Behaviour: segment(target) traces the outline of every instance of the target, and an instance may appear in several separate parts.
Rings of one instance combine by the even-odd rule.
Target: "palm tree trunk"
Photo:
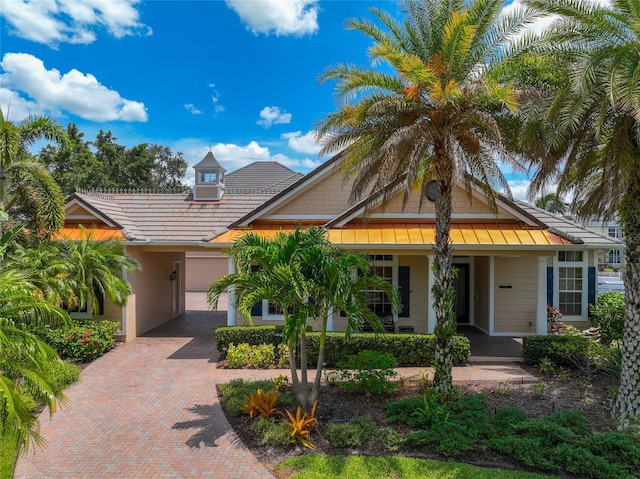
[[[614,407],[614,412],[618,416],[620,428],[626,428],[632,420],[640,418],[640,200],[640,165],[630,172],[632,176],[629,186],[621,202],[619,210],[621,223],[625,238],[625,257],[626,263],[624,275],[626,314],[622,344],[621,374],[619,391]]]
[[[450,391],[453,387],[452,374],[453,361],[451,349],[452,337],[456,331],[454,306],[455,294],[453,283],[453,248],[450,242],[450,226],[452,210],[453,164],[445,154],[444,143],[436,144],[436,152],[437,156],[435,170],[438,186],[435,205],[436,217],[436,235],[434,249],[435,254],[433,267],[434,277],[434,284],[432,288],[432,295],[436,318],[436,325],[434,331],[436,343],[434,365],[434,386],[436,391],[445,393]]]
[[[324,363],[325,352],[328,315],[327,311],[322,311],[322,327],[320,332],[319,345],[318,362],[317,360],[316,374],[315,378],[309,399],[309,406],[311,406],[318,398],[321,380],[321,376]]]

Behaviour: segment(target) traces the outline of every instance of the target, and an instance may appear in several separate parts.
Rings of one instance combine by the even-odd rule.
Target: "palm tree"
[[[66,131],[47,116],[29,116],[17,125],[5,119],[4,114],[0,108],[0,209],[5,212],[10,212],[18,219],[17,223],[23,223],[31,230],[42,237],[60,229],[64,222],[63,196],[60,189],[44,166],[34,160],[28,150],[40,138],[66,145],[67,140]]]
[[[542,52],[561,59],[567,67],[566,83],[558,90],[545,114],[548,126],[545,138],[547,146],[556,160],[543,165],[534,178],[533,188],[537,188],[551,181],[558,181],[558,194],[570,192],[575,194],[571,207],[578,217],[612,218],[617,214],[625,234],[626,269],[624,273],[626,317],[622,349],[621,385],[614,407],[622,427],[634,417],[640,417],[640,297],[640,180],[640,85],[638,78],[640,59],[640,0],[613,0],[610,7],[603,7],[594,2],[577,2],[570,0],[526,0],[530,6],[559,17],[544,34]]]
[[[495,208],[495,187],[501,186],[509,196],[511,191],[495,160],[498,154],[503,161],[518,165],[505,150],[500,124],[511,119],[518,106],[516,90],[491,80],[488,73],[506,54],[505,45],[508,39],[521,31],[529,12],[524,9],[502,16],[503,1],[497,0],[448,1],[434,0],[410,0],[405,2],[406,17],[402,23],[381,10],[371,9],[384,28],[365,20],[350,20],[346,26],[368,35],[374,41],[368,52],[375,63],[386,63],[388,68],[378,70],[341,64],[327,68],[320,81],[337,80],[339,94],[345,103],[320,123],[318,134],[324,143],[323,154],[342,151],[342,167],[346,177],[353,178],[352,201],[394,183],[404,182],[404,200],[415,190],[424,194],[431,179],[438,183],[435,201],[436,221],[433,300],[436,317],[435,387],[441,392],[452,389],[451,339],[456,329],[452,262],[453,250],[449,235],[454,181],[460,181],[471,191],[472,183],[477,183]],[[526,44],[526,37],[512,51]]]
[[[567,208],[565,205],[557,195],[553,193],[549,193],[542,196],[535,200],[534,205],[539,208],[546,210],[552,213],[557,213],[563,215],[567,212]]]
[[[78,304],[81,310],[90,304],[93,314],[99,314],[99,295],[103,297],[107,296],[118,306],[124,306],[132,292],[131,284],[126,280],[126,274],[135,272],[140,270],[140,264],[133,258],[124,253],[120,244],[114,241],[95,241],[92,229],[87,229],[80,225],[80,237],[78,241],[65,240],[55,244],[59,253],[65,263],[70,267],[63,280],[66,284],[62,291],[73,291],[73,296],[64,300],[68,304]]]
[[[378,332],[383,330],[380,319],[367,306],[366,289],[378,289],[389,295],[395,311],[399,306],[399,296],[397,290],[385,280],[373,274],[364,256],[353,253],[347,253],[329,243],[323,230],[319,228],[311,228],[306,231],[298,229],[289,234],[280,233],[272,240],[250,233],[235,242],[228,253],[236,258],[238,272],[220,278],[212,283],[207,296],[211,308],[215,310],[221,293],[230,286],[234,287],[233,295],[230,299],[230,307],[236,306],[251,325],[251,309],[255,303],[267,299],[284,315],[284,341],[288,345],[292,384],[297,402],[302,407],[312,406],[318,396],[323,363],[328,316],[334,309],[345,310],[348,322],[347,334],[357,329],[363,321],[370,322]],[[306,331],[309,320],[316,317],[320,322],[320,346],[315,378],[311,386],[308,381],[306,341]],[[300,358],[300,375],[296,366],[297,351]]]

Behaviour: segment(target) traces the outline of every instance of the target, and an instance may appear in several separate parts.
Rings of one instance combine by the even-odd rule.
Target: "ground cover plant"
[[[507,468],[505,477],[519,477],[513,469],[552,474],[557,477],[612,478],[631,478],[640,476],[640,436],[620,433],[611,428],[616,425],[609,413],[616,394],[615,377],[596,371],[588,375],[552,364],[542,369],[522,364],[537,377],[536,382],[520,383],[477,382],[461,384],[445,395],[436,392],[424,376],[397,381],[397,388],[380,397],[338,386],[334,380],[322,384],[322,395],[314,413],[317,424],[310,428],[307,440],[312,444],[314,454],[309,456],[304,445],[291,444],[291,429],[276,417],[250,420],[241,411],[232,416],[233,404],[241,407],[250,391],[256,391],[258,386],[266,390],[276,387],[286,403],[278,403],[276,407],[295,416],[296,411],[284,380],[254,383],[244,381],[232,383],[237,394],[230,394],[229,385],[220,387],[222,402],[231,423],[247,446],[278,478],[309,477],[441,477],[447,470],[451,477],[499,477],[498,472],[460,468],[449,463],[406,463],[395,476],[385,475],[389,467],[398,467],[405,458],[452,460],[487,467]],[[371,456],[380,456],[377,476],[362,467],[372,467]],[[366,460],[350,457],[355,454],[366,454]],[[340,467],[340,474],[332,476],[335,467]],[[322,466],[325,472],[316,472]]]

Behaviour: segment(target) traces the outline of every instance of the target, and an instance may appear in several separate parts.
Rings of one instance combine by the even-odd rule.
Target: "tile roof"
[[[243,194],[254,193],[258,192],[276,194],[290,186],[304,176],[302,173],[296,172],[281,164],[273,161],[258,161],[232,172],[227,174],[225,178],[225,192]]]
[[[226,172],[226,171],[220,164],[210,150],[203,159],[193,167],[196,168],[215,168],[220,169]]]

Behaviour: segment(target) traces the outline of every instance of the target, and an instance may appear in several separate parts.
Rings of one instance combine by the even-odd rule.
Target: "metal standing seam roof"
[[[570,241],[546,230],[528,226],[518,223],[452,223],[450,236],[454,245],[495,246],[537,246],[570,245]],[[328,237],[331,243],[338,244],[361,245],[422,245],[435,243],[435,225],[431,223],[386,223],[384,224],[350,225],[344,228],[336,228],[328,229]],[[279,232],[289,232],[294,230],[295,226],[258,226],[254,229],[236,229],[228,231],[213,239],[212,243],[226,244],[232,243],[248,232],[254,233],[267,238],[273,238]]]

